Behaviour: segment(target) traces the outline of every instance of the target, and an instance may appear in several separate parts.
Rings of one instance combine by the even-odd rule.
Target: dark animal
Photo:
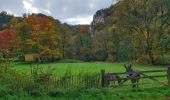
[[[121,84],[121,79],[119,75],[115,73],[111,73],[113,74],[107,74],[106,77],[107,81],[107,85],[110,85],[110,82],[113,81],[114,83],[114,85],[116,85],[116,81],[119,83],[117,84]]]
[[[128,74],[128,78],[131,78],[132,87],[135,88],[135,87],[139,87],[139,85],[140,73],[133,70],[131,64],[128,66],[127,67],[124,63],[124,67],[126,68],[126,73]]]

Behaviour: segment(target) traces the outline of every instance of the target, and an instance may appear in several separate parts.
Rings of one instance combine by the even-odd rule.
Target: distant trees
[[[3,11],[0,13],[0,30],[3,30],[9,27],[10,23],[10,22],[13,17],[12,15],[7,14],[7,12]]]
[[[56,26],[54,22],[51,18],[42,16],[36,16],[32,15],[25,18],[23,22],[16,25],[16,34],[21,37],[19,38],[21,39],[20,43],[22,46],[21,52],[24,51],[26,53],[37,53],[39,56],[39,61],[42,57],[42,59],[51,59],[51,60],[55,59],[59,59],[61,55],[61,54],[58,48],[59,43],[58,45],[59,38],[58,34],[56,30]]]
[[[9,56],[13,56],[15,55],[11,55],[14,54],[16,47],[17,49],[17,43],[15,35],[14,37],[14,32],[16,31],[7,29],[6,30],[0,31],[0,51],[3,55],[4,59],[5,58]]]
[[[60,50],[62,53],[63,58],[68,59],[75,59],[88,60],[89,58],[90,53],[89,46],[89,37],[88,28],[90,28],[86,25],[68,26],[70,25],[64,24],[60,27],[59,35],[60,33],[60,41],[59,46],[60,44]]]
[[[70,41],[69,42],[70,38],[70,35],[68,34],[69,32],[69,25],[65,24],[64,25],[60,27],[60,43],[61,47],[62,57],[64,60],[66,58],[66,54],[68,50],[68,45]]]
[[[114,13],[115,15],[114,19],[118,21],[113,25],[116,26],[120,26],[120,28],[116,31],[119,32],[119,37],[122,33],[126,37],[124,39],[122,35],[120,38],[124,41],[118,41],[125,44],[127,44],[123,47],[127,46],[127,50],[125,47],[121,49],[125,49],[130,52],[128,53],[131,57],[131,59],[140,59],[140,58],[145,56],[145,59],[148,61],[146,62],[152,64],[156,63],[155,60],[157,58],[156,55],[161,55],[161,51],[157,49],[160,47],[160,43],[162,38],[164,38],[167,42],[169,36],[166,28],[169,27],[169,19],[168,15],[169,13],[168,9],[169,9],[167,0],[125,0],[118,2],[115,9],[116,9]],[[166,45],[169,45],[169,43],[165,42],[162,44]]]
[[[168,49],[165,50],[165,48],[168,48],[170,43],[169,40],[169,36],[170,36],[168,31],[170,24],[169,25],[170,20],[169,13],[170,13],[169,6],[170,4],[168,0],[118,0],[117,4],[116,4],[111,7],[110,6],[109,12],[111,12],[111,16],[107,17],[105,23],[102,27],[97,24],[96,27],[100,26],[98,27],[100,28],[96,28],[95,34],[93,38],[93,44],[95,44],[93,51],[97,52],[101,50],[102,47],[102,51],[106,53],[101,55],[103,55],[107,54],[108,56],[103,57],[107,60],[119,62],[118,61],[129,61],[133,60],[138,62],[139,63],[143,62],[151,64],[155,64],[162,59],[163,59],[163,55],[169,54],[170,52]]]
[[[65,23],[63,25],[61,22],[43,14],[24,14],[23,17],[16,17],[9,15],[5,12],[0,12],[0,31],[0,40],[0,51],[5,55],[7,54],[6,51],[15,52],[16,55],[33,54],[38,54],[38,60],[40,61],[44,59],[52,61],[56,59],[80,59],[86,61],[109,61],[114,62],[131,61],[135,61],[138,63],[161,64],[166,64],[170,63],[165,60],[170,53],[170,0],[117,0],[118,2],[105,10],[100,10],[101,16],[97,13],[98,18],[105,17],[102,23],[96,23],[93,27],[94,34],[90,34],[89,29],[89,25],[69,25]]]

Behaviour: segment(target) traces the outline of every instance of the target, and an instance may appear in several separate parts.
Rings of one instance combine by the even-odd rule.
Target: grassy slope
[[[115,64],[111,63],[54,63],[50,64],[39,64],[38,66],[45,68],[49,67],[49,66],[53,68],[54,68],[55,73],[58,74],[62,74],[69,70],[71,70],[71,71],[76,73],[77,72],[88,72],[92,73],[96,72],[100,72],[101,69],[105,69],[108,72],[123,72],[125,70],[123,66],[123,63],[113,63]],[[166,69],[166,67],[160,66],[154,66],[144,65],[146,66],[140,65],[134,65],[134,69],[142,71],[145,70],[153,70],[162,69]],[[19,63],[15,63],[15,68],[19,70],[25,71],[29,71],[30,70],[30,66],[29,64]],[[33,65],[37,66],[36,64]]]
[[[57,75],[61,75],[65,73],[66,71],[70,71],[70,69],[72,73],[96,73],[94,72],[100,73],[101,69],[105,69],[107,73],[108,72],[124,72],[125,70],[123,64],[124,63],[100,63],[98,62],[94,63],[60,63],[44,64],[37,65],[45,69],[49,67],[47,66],[52,66],[50,67],[54,68],[54,73]],[[151,70],[157,70],[168,69],[164,66],[154,66],[144,65],[146,66],[140,65],[135,65],[132,67],[136,70],[142,71]],[[29,64],[17,63],[16,62],[15,67],[18,71],[19,70],[26,72],[30,72],[30,66]],[[162,86],[162,84],[160,84],[152,80],[148,79],[142,79],[141,78],[140,83],[154,82],[156,84],[152,85],[154,84],[141,85],[140,87],[145,88],[145,87]],[[166,73],[167,72],[164,72],[160,73],[150,73],[147,75],[165,75]],[[127,86],[125,87],[119,87],[115,89],[130,89],[131,87],[132,86]],[[157,78],[158,80],[163,81],[167,81],[167,78],[165,77],[161,78]],[[124,84],[131,84],[130,81],[129,81]],[[120,76],[122,77],[126,77],[125,74],[124,76]]]
[[[33,100],[31,99],[40,100],[85,100],[130,100],[169,100],[170,94],[170,89],[169,87],[163,88],[154,88],[146,90],[130,91],[131,87],[130,86],[128,87],[122,87],[114,89],[114,88],[104,90],[96,89],[89,89],[91,90],[84,89],[76,91],[72,90],[68,93],[63,91],[67,91],[63,89],[61,93],[57,94],[57,97],[49,97],[44,95],[44,97],[31,97],[26,94],[22,93],[18,95],[7,95],[6,97],[2,97],[2,99],[7,98],[5,99],[14,100]],[[66,72],[67,70],[71,70],[73,72],[92,72],[90,73],[96,72],[100,72],[101,69],[104,69],[109,72],[120,72],[124,71],[124,68],[122,63],[114,63],[116,64],[108,63],[55,63],[53,64],[40,64],[41,67],[46,68],[49,66],[50,66],[55,69],[55,73],[60,75]],[[134,69],[142,71],[143,70],[149,70],[166,69],[166,67],[160,66],[150,66],[134,65]],[[28,64],[16,63],[15,66],[16,69],[19,70],[27,72],[29,72],[30,68]],[[140,86],[141,90],[143,88],[155,86],[161,86],[159,85],[152,84],[150,85],[142,85]],[[141,80],[140,82],[151,82],[151,80],[144,79],[143,81]],[[118,89],[118,91],[122,90],[124,91],[118,92],[114,92],[112,91],[117,91]],[[163,78],[164,81],[167,78]],[[158,74],[163,74],[161,73],[155,73]],[[130,80],[129,82],[126,83],[130,83]]]

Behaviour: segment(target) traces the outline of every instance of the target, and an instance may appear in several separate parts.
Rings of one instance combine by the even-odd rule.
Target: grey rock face
[[[89,30],[92,37],[93,37],[93,36],[95,32],[95,30],[97,23],[105,23],[105,21],[107,18],[107,17],[111,15],[111,11],[110,13],[109,8],[105,8],[107,9],[104,9],[97,11],[93,18],[93,20],[90,25]]]

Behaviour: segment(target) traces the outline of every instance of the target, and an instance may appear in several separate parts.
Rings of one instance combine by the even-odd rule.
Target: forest
[[[13,59],[22,58],[26,54],[35,54],[38,61],[44,60],[50,62],[57,61],[61,59],[77,59],[85,61],[99,61],[118,62],[133,61],[137,63],[165,65],[170,64],[170,23],[170,4],[169,0],[120,0],[119,2],[112,6],[108,8],[100,10],[95,14],[93,21],[90,25],[69,25],[66,23],[62,23],[58,20],[40,13],[38,14],[23,14],[22,18],[11,15],[4,11],[0,13],[0,46],[1,58],[15,58]]]

